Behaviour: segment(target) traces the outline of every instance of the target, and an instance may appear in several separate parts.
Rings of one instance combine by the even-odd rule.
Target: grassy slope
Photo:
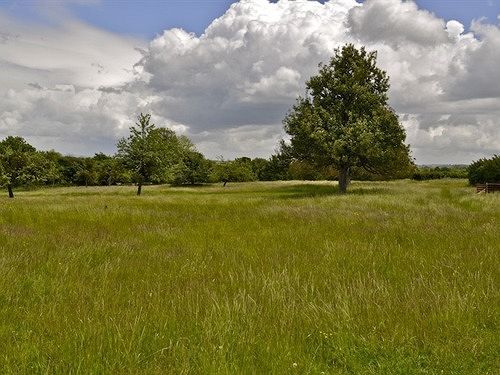
[[[135,197],[133,187],[89,188],[65,188],[19,193],[15,200],[0,199],[0,373],[46,372],[55,373],[166,373],[222,373],[443,374],[498,374],[499,362],[500,194],[479,197],[464,181],[442,181],[427,182],[355,183],[347,196],[332,194],[332,186],[326,183],[260,183],[198,188],[145,187],[145,196]]]

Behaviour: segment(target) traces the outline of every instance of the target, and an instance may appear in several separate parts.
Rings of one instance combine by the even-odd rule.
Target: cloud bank
[[[200,37],[180,29],[166,30],[148,43],[108,33],[74,20],[50,26],[26,25],[0,14],[0,136],[15,134],[24,136],[37,146],[71,153],[90,154],[98,151],[113,152],[116,139],[125,134],[139,111],[151,111],[156,124],[170,127],[191,137],[207,156],[270,156],[283,133],[281,121],[297,96],[304,92],[304,82],[317,71],[318,63],[328,61],[336,48],[348,42],[378,51],[379,64],[391,77],[390,103],[400,115],[418,163],[464,163],[500,151],[500,26],[474,21],[467,33],[464,26],[455,20],[443,20],[405,0],[366,0],[362,5],[353,0],[332,0],[323,4],[313,1],[293,1],[241,0],[210,25]]]

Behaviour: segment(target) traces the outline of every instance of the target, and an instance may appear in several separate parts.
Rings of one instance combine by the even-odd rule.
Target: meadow
[[[477,195],[464,179],[434,181],[354,182],[346,195],[339,195],[333,182],[297,182],[249,183],[192,187],[145,186],[142,197],[136,197],[134,187],[70,187],[18,192],[15,199],[0,198],[0,373],[81,374],[121,373],[156,374],[498,374],[500,370],[500,291],[500,194]]]

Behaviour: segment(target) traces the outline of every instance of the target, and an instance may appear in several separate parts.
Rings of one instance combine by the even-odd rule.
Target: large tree
[[[409,149],[405,142],[406,135],[404,129],[400,124],[397,115],[388,105],[389,78],[385,72],[376,66],[377,52],[367,52],[364,47],[357,49],[352,43],[337,50],[328,65],[320,64],[319,74],[310,78],[306,85],[307,90],[305,97],[299,97],[293,109],[289,112],[284,121],[285,130],[291,136],[291,147],[293,154],[297,159],[311,162],[318,166],[332,166],[338,171],[339,185],[340,192],[345,193],[350,180],[350,172],[353,167],[360,167],[370,172],[380,174],[388,174],[399,169],[408,167],[412,164]]]

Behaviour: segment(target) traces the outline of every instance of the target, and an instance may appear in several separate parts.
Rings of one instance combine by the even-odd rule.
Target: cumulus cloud
[[[472,23],[471,30],[474,32],[478,39],[461,47],[465,50],[460,51],[460,59],[451,63],[451,72],[456,74],[447,82],[448,94],[450,98],[457,99],[490,98],[500,98],[500,71],[499,67],[500,61],[500,28],[497,26],[484,24],[476,21]]]
[[[244,0],[239,3],[233,4],[225,14],[210,25],[201,37],[178,29],[168,30],[151,42],[145,55],[139,64],[149,76],[149,88],[162,95],[163,100],[155,104],[154,110],[165,116],[190,125],[193,131],[226,128],[251,124],[279,123],[296,95],[303,90],[304,81],[315,71],[318,63],[328,58],[333,50],[345,36],[345,28],[342,23],[350,9],[356,5],[355,1],[340,1],[323,5],[316,2],[286,2],[270,3],[266,0]]]
[[[445,28],[444,20],[437,18],[429,12],[423,9],[419,9],[415,3],[411,1],[404,2],[399,0],[367,0],[361,7],[353,8],[349,15],[349,25],[354,36],[358,36],[363,42],[376,42],[380,41],[396,46],[412,43],[425,46],[433,46],[448,42],[448,35]]]
[[[391,77],[390,103],[400,114],[418,163],[463,162],[500,150],[500,79],[498,65],[500,58],[500,28],[496,25],[474,22],[469,31],[458,21],[441,19],[410,1],[394,0],[366,0],[362,5],[353,0],[295,1],[242,0],[234,4],[199,36],[180,29],[167,29],[147,44],[105,32],[71,19],[55,26],[34,28],[20,23],[0,14],[0,56],[9,56],[0,60],[0,83],[5,89],[0,104],[0,135],[15,134],[25,135],[37,145],[74,153],[112,152],[116,139],[124,134],[138,111],[151,111],[156,123],[189,135],[208,156],[265,156],[271,154],[283,133],[281,121],[297,96],[303,93],[305,81],[317,71],[318,62],[327,62],[336,48],[348,42],[378,51],[379,64]]]

